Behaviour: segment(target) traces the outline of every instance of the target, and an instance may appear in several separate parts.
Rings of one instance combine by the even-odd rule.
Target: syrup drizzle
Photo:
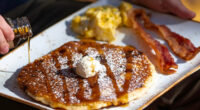
[[[32,62],[30,60],[30,36],[28,36],[28,63]]]
[[[79,90],[77,91],[79,91],[76,95],[76,97],[82,101],[83,100],[88,100],[84,97],[83,93],[84,94],[85,89],[83,85],[84,85],[84,80],[80,77],[79,81],[78,79],[79,83]],[[78,49],[78,53],[86,54],[85,53],[85,49],[83,46],[83,49]]]
[[[110,78],[112,80],[113,86],[114,86],[117,97],[118,97],[119,93],[119,89],[117,85],[117,84],[114,73],[112,72],[110,66],[108,64],[104,54],[102,54],[101,58],[102,56],[101,64],[102,64],[106,67],[107,73],[106,73]],[[101,49],[100,51],[102,51]]]
[[[51,88],[50,82],[48,78],[48,74],[47,76],[48,73],[46,73],[45,69],[42,65],[42,62],[40,68],[40,69],[44,75],[45,77],[46,85],[44,86],[47,86],[47,93],[53,94],[53,92]],[[51,96],[52,98],[52,95]]]

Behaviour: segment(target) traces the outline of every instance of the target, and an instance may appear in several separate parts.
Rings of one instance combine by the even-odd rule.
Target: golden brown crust
[[[65,44],[59,48],[47,55],[43,57],[24,67],[21,71],[18,77],[18,81],[21,88],[25,90],[26,93],[36,100],[48,105],[54,108],[75,109],[97,109],[114,105],[114,106],[127,103],[143,95],[152,83],[152,76],[155,71],[153,66],[145,55],[133,48],[134,47],[126,46],[125,47],[106,44],[100,44],[93,41],[73,41]],[[104,69],[95,76],[90,78],[84,79],[75,74],[74,68],[76,67],[76,63],[85,55],[89,56],[94,57],[100,61],[103,66],[104,64]]]

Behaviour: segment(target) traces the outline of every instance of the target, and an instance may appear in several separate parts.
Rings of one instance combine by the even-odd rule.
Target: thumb
[[[188,9],[182,4],[181,0],[163,0],[163,4],[166,9],[170,12],[182,18],[187,19],[191,19],[196,16],[196,14]]]

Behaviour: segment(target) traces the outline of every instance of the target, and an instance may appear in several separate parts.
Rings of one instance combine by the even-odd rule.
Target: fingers
[[[170,12],[182,18],[187,19],[193,19],[191,18],[195,17],[196,14],[188,9],[182,4],[181,0],[163,0],[163,6]]]
[[[12,41],[14,38],[14,31],[13,33],[12,29],[7,23],[4,18],[0,15],[0,22],[1,26],[0,24],[0,29],[2,32],[7,42],[8,41]]]
[[[7,23],[4,18],[0,15],[0,54],[6,54],[9,50],[9,44],[7,42],[14,40],[14,31],[13,33],[12,29]]]
[[[9,50],[9,46],[6,40],[2,31],[0,29],[0,54],[6,54]]]
[[[162,0],[131,0],[132,2],[137,4],[142,5],[157,11],[162,12],[168,12],[168,9],[167,11],[164,7],[163,9],[162,2]]]
[[[188,9],[182,4],[181,0],[130,0],[133,2],[147,7],[155,10],[161,12],[165,12],[172,13],[182,18],[186,19],[190,19],[194,17],[195,17],[196,14]]]

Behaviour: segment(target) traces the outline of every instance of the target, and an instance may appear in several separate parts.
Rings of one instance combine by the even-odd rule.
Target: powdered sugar
[[[87,80],[85,79],[83,79],[83,87],[85,88],[84,93],[84,98],[89,99],[91,99],[92,89],[91,89],[89,84]]]
[[[115,88],[114,90],[113,84],[110,78],[107,76],[106,72],[106,68],[107,67],[103,66],[101,71],[100,71],[98,75],[99,75],[98,80],[99,87],[100,91],[100,100],[109,101],[115,99],[116,99]]]
[[[72,54],[73,67],[76,67],[76,64],[82,59],[83,55],[79,53],[72,53]]]
[[[60,69],[63,70],[61,69],[66,69],[70,66],[67,65],[68,60],[67,56],[63,57],[62,56],[58,56],[58,58],[57,59],[60,64]]]
[[[77,99],[76,94],[78,92],[79,88],[78,82],[79,83],[77,79],[76,80],[76,75],[74,73],[68,72],[70,73],[64,72],[66,73],[63,73],[65,77],[66,81],[66,85],[69,92],[68,91],[69,95],[69,99],[71,103],[79,103],[80,101],[81,100]]]
[[[55,74],[57,73],[57,69],[55,65],[56,63],[53,58],[49,58],[51,59],[46,60],[43,62],[42,63],[43,68],[45,68],[47,74],[46,74],[49,84],[51,88],[51,90],[55,97],[62,100],[62,101],[66,101],[64,99],[63,87],[63,83],[62,79],[59,75]]]
[[[95,58],[98,56],[100,56],[100,55],[96,49],[91,47],[87,48],[88,49],[84,52],[89,56]]]
[[[124,83],[125,79],[125,75],[122,75],[126,73],[125,71],[126,69],[126,62],[127,62],[126,60],[125,53],[123,52],[124,51],[117,48],[113,49],[104,50],[105,52],[105,57],[107,61],[107,63],[109,66],[115,77],[115,79],[117,83],[118,87],[120,91],[123,91],[123,88],[122,87]]]

